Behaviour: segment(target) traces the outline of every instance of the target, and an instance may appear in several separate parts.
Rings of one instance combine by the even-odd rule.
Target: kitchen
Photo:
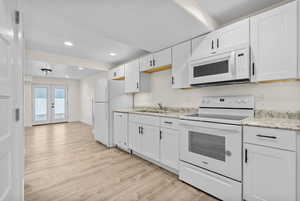
[[[7,93],[6,88],[0,86],[0,112],[9,114],[7,100],[23,100],[10,109],[14,118],[1,118],[0,135],[0,185],[0,201],[113,200],[195,200],[211,201],[215,200],[234,201],[300,201],[300,69],[299,60],[300,0],[280,0],[252,1],[234,0],[225,2],[202,0],[182,0],[121,2],[116,0],[99,2],[76,2],[71,6],[66,2],[51,2],[32,0],[25,0],[19,5],[10,6],[21,11],[13,12],[16,25],[12,30],[19,31],[19,42],[24,41],[24,46],[16,46],[24,51],[24,70],[19,66],[19,71],[12,71],[12,80],[17,80],[16,93]],[[9,41],[4,35],[0,40],[5,41],[0,48]],[[14,138],[2,133],[9,130]],[[3,82],[4,87],[13,82]],[[24,40],[20,33],[24,28]],[[11,130],[7,125],[15,126]]]

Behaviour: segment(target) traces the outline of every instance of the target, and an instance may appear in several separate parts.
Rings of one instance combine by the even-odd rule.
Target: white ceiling
[[[201,12],[205,12],[209,16],[220,24],[224,24],[236,19],[284,0],[169,0],[63,0],[23,0],[23,8],[25,28],[25,36],[27,40],[27,47],[30,49],[48,52],[50,53],[83,58],[111,65],[116,65],[144,54],[148,51],[155,51],[160,49],[208,32],[211,28],[181,7],[178,1],[195,1],[201,8]],[[63,41],[72,41],[75,46],[70,48],[64,47]],[[115,57],[109,56],[110,51],[118,54]]]
[[[39,76],[43,77],[46,75],[39,69],[44,68],[50,68],[54,71],[48,73],[47,77],[56,78],[62,78],[66,79],[66,76],[68,76],[67,80],[68,79],[81,79],[88,76],[94,75],[102,71],[91,69],[84,68],[81,70],[76,66],[62,65],[64,64],[57,65],[53,65],[48,63],[37,61],[28,61],[25,70],[25,75],[32,76]]]

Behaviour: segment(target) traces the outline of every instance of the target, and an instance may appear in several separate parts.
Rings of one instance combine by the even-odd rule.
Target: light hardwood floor
[[[160,201],[216,201],[216,199],[178,180],[177,176],[153,164],[135,156],[126,153],[114,148],[109,149],[93,140],[90,127],[81,123],[66,123],[53,125],[39,126],[26,129],[26,158],[25,181],[25,201]]]

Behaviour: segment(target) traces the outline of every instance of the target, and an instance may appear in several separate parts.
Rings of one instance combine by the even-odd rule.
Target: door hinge
[[[15,13],[15,22],[16,24],[20,24],[20,11],[16,10]]]
[[[160,129],[160,140],[162,140],[162,131]]]
[[[17,108],[15,110],[15,120],[17,123],[20,119],[20,110],[21,109]]]
[[[174,76],[172,76],[171,81],[172,85],[174,85]]]

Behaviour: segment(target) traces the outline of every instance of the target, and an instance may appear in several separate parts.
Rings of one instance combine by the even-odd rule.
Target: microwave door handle
[[[229,62],[230,73],[233,75],[236,75],[236,58],[235,60],[236,56],[236,52],[231,52]]]

